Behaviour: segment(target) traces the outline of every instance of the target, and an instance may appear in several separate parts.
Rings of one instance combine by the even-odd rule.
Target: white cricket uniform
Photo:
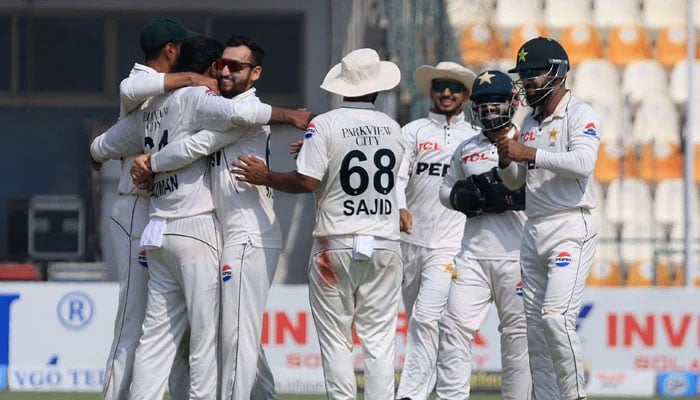
[[[438,322],[445,309],[454,267],[453,260],[459,250],[465,218],[464,214],[443,207],[439,200],[439,190],[441,182],[449,167],[451,157],[459,144],[470,137],[478,134],[462,113],[452,116],[449,123],[444,115],[429,112],[428,117],[416,120],[401,128],[407,146],[399,171],[397,186],[399,208],[405,208],[412,214],[413,229],[410,234],[402,233],[401,240],[404,268],[402,286],[403,301],[409,318],[406,355],[396,398],[427,399],[435,384],[435,373],[438,354]]]
[[[230,172],[231,163],[241,155],[253,155],[267,162],[269,131],[269,126],[235,127],[236,134],[204,130],[177,142],[173,142],[151,157],[151,168],[156,173],[181,168],[204,156],[211,155],[211,186],[217,218],[220,222],[223,235],[223,253],[219,264],[222,282],[220,335],[221,341],[222,399],[252,398],[257,399],[276,399],[274,379],[260,343],[264,309],[283,243],[280,226],[273,208],[273,194],[270,188],[237,181]],[[259,100],[252,88],[233,98],[236,100]],[[249,367],[257,363],[259,367],[256,374],[256,369]]]
[[[165,381],[172,364],[176,349],[189,322],[190,330],[190,399],[214,399],[216,395],[217,358],[216,351],[219,304],[218,262],[221,248],[221,238],[207,176],[208,160],[202,159],[180,169],[155,175],[150,207],[150,220],[142,236],[141,245],[148,248],[149,266],[148,300],[142,335],[136,353],[130,399],[161,399],[165,388]],[[152,152],[204,128],[224,130],[239,124],[263,124],[269,122],[271,107],[258,102],[233,101],[216,96],[205,87],[179,89],[153,98],[137,112],[122,120],[94,141],[91,147],[93,158],[98,161],[136,152],[134,145],[144,142],[144,150]]]
[[[537,113],[527,116],[523,122],[519,141],[525,145],[537,148],[535,163],[512,163],[505,169],[499,169],[499,174],[508,188],[526,184],[526,213],[528,218],[523,231],[521,250],[525,311],[527,319],[529,352],[535,399],[573,399],[584,397],[584,368],[581,344],[576,332],[576,320],[582,301],[583,291],[597,243],[597,231],[589,209],[596,207],[592,188],[593,172],[600,141],[598,116],[590,106],[574,97],[568,92],[560,102],[553,114],[540,122]]]
[[[316,222],[313,234],[315,239],[309,266],[309,291],[311,308],[319,338],[327,396],[331,399],[356,399],[356,388],[354,369],[352,328],[353,323],[363,348],[365,379],[365,399],[392,399],[394,395],[395,338],[402,272],[399,226],[399,214],[395,183],[404,148],[400,126],[370,103],[344,102],[335,109],[314,118],[309,125],[297,162],[297,173],[319,180],[320,184],[315,191]]]
[[[130,168],[135,156],[122,157],[122,171],[118,184],[118,197],[113,206],[110,221],[110,237],[114,250],[119,286],[118,310],[115,320],[114,335],[106,365],[102,396],[103,400],[127,400],[131,382],[135,350],[139,340],[146,307],[148,273],[146,251],[140,249],[139,242],[144,228],[148,220],[149,194],[136,188],[131,181]],[[120,118],[124,118],[149,98],[164,92],[164,75],[145,65],[135,63],[128,77],[120,83]],[[186,378],[189,374],[189,367],[186,359],[177,356],[169,382],[172,399],[184,399],[188,392],[189,382]]]
[[[440,323],[440,342],[436,392],[439,399],[467,399],[470,393],[471,359],[472,342],[488,311],[489,303],[495,302],[500,319],[499,329],[501,336],[502,398],[508,400],[529,399],[531,392],[531,379],[529,371],[526,326],[522,296],[519,257],[520,237],[526,215],[521,211],[507,211],[502,213],[485,213],[467,220],[461,250],[455,259],[456,268],[455,279],[450,289],[446,312]],[[497,147],[482,133],[462,143],[451,158],[451,166],[440,188],[440,199],[443,205],[451,208],[450,192],[456,182],[470,176],[485,173],[498,165]]]

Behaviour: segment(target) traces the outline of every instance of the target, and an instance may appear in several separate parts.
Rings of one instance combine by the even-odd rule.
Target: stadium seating
[[[598,59],[603,57],[603,46],[598,32],[596,28],[589,24],[568,25],[563,31],[559,39],[560,43],[566,50],[571,65],[576,66],[584,60],[593,59]]]
[[[635,109],[647,94],[647,92],[655,91],[660,92],[668,92],[668,80],[666,72],[659,62],[654,59],[647,59],[645,60],[638,60],[632,61],[625,66],[622,73],[621,92],[626,97],[628,104]]]
[[[35,281],[42,280],[39,271],[35,265],[27,263],[0,263],[0,281]]]
[[[644,260],[633,263],[628,269],[626,273],[625,285],[631,287],[645,287],[652,286],[654,282],[655,266],[649,258],[648,260]]]
[[[605,217],[610,223],[618,225],[625,225],[636,220],[646,221],[650,220],[652,209],[652,198],[650,188],[646,182],[638,178],[619,178],[614,180],[608,185],[606,193],[605,212]]]
[[[659,30],[668,25],[683,24],[686,22],[686,0],[644,0],[642,11],[642,22],[647,29],[654,30]]]
[[[686,28],[685,24],[680,24],[676,25],[670,25],[661,29],[657,35],[655,49],[655,57],[665,68],[671,68],[677,63],[686,58],[687,51],[686,50]],[[697,48],[696,50],[696,58],[697,56]]]
[[[598,230],[598,235],[599,239],[587,282],[588,286],[619,286],[622,282],[622,276],[618,259],[617,233],[613,225],[609,223],[605,217],[605,200],[603,188],[595,179],[592,183],[593,192],[596,200],[596,207],[591,211]]]
[[[639,0],[593,0],[593,22],[596,27],[603,29],[610,29],[617,25],[628,24],[641,24],[641,12]]]
[[[542,21],[542,13],[541,0],[498,0],[496,5],[493,22],[499,29],[508,30],[513,29],[521,25],[529,23],[533,21]]]
[[[673,65],[670,75],[670,79],[669,83],[670,89],[670,97],[676,105],[681,105],[687,101],[688,97],[688,89],[687,85],[688,75],[688,64],[687,59],[684,58]],[[694,80],[693,83],[693,93],[700,94],[700,61],[693,61]]]
[[[627,112],[621,105],[610,107],[593,103],[593,107],[601,117],[601,142],[595,167],[594,174],[595,179],[601,183],[606,184],[617,178],[623,177],[632,177],[636,176],[636,166],[634,149],[632,143],[630,132],[630,125]]]
[[[504,58],[504,47],[499,33],[490,25],[482,23],[466,24],[461,34],[460,49],[463,60],[465,64],[479,67],[495,59],[500,59]]]
[[[506,55],[513,60],[515,60],[520,46],[529,40],[540,36],[549,37],[549,32],[544,25],[536,23],[530,23],[521,25],[512,30],[512,31],[509,43],[509,49]]]
[[[574,76],[573,92],[580,98],[591,103],[605,103],[609,105],[620,104],[621,100],[620,81],[619,71],[609,60],[601,58],[582,61],[573,72]]]
[[[544,4],[544,23],[549,29],[558,30],[562,30],[568,26],[578,24],[590,24],[592,21],[592,7],[591,0],[546,0]]]
[[[619,25],[614,27],[609,34],[607,40],[607,58],[614,64],[619,67],[624,66],[633,61],[651,58],[652,54],[650,41],[646,32],[640,25],[625,24],[627,25]]]

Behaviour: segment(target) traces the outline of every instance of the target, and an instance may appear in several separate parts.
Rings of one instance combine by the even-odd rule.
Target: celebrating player
[[[528,219],[523,230],[521,252],[524,300],[530,361],[536,399],[585,399],[583,358],[581,344],[576,332],[576,318],[582,303],[582,296],[597,242],[597,232],[590,210],[596,206],[591,185],[600,140],[598,117],[592,108],[573,96],[565,87],[566,74],[569,68],[568,57],[561,45],[553,39],[538,37],[523,44],[517,54],[516,66],[508,72],[517,72],[520,78],[521,94],[535,110],[522,123],[521,132],[514,138],[500,137],[498,141],[500,175],[508,188],[517,188],[526,182],[526,212]]]
[[[440,62],[434,67],[427,65],[418,67],[413,76],[419,89],[434,102],[427,117],[416,120],[401,128],[407,145],[397,178],[397,190],[402,234],[401,243],[404,266],[402,292],[406,313],[409,318],[406,356],[396,398],[426,399],[434,387],[436,364],[438,356],[438,321],[444,312],[453,272],[453,260],[459,249],[465,218],[463,214],[442,207],[439,202],[439,188],[453,153],[461,142],[478,133],[466,120],[463,111],[463,101],[467,100],[475,75],[471,70],[452,62]]]
[[[475,78],[471,94],[473,120],[481,126],[482,133],[463,142],[452,157],[450,168],[440,189],[440,200],[446,207],[463,212],[467,217],[461,251],[455,259],[455,279],[450,289],[446,312],[440,323],[441,332],[439,352],[441,356],[437,372],[437,397],[443,399],[464,399],[469,397],[471,368],[471,346],[492,301],[496,304],[500,321],[502,377],[502,398],[509,400],[530,399],[531,387],[527,350],[526,324],[523,308],[519,259],[520,237],[524,221],[524,188],[513,190],[506,188],[496,174],[498,159],[496,140],[512,129],[512,119],[517,103],[515,90],[511,78],[499,71],[485,71]]]
[[[395,338],[402,272],[398,208],[395,184],[397,172],[404,149],[400,127],[393,119],[374,108],[377,92],[391,89],[400,82],[400,71],[395,64],[380,60],[376,51],[367,48],[352,51],[328,72],[321,86],[324,90],[343,96],[343,102],[335,109],[314,118],[309,125],[297,162],[297,170],[285,173],[269,171],[263,162],[253,157],[241,157],[241,161],[234,163],[237,179],[292,193],[314,192],[316,203],[316,224],[313,232],[314,240],[309,268],[309,290],[311,309],[319,339],[327,395],[329,399],[356,399],[356,390],[353,354],[353,323],[363,348],[365,364],[365,398],[391,400],[394,395],[394,374]]]

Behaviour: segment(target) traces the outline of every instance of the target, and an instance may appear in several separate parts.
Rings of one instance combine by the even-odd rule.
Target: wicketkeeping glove
[[[495,167],[490,170],[481,174],[472,176],[476,185],[481,192],[485,199],[485,205],[483,208],[483,212],[498,213],[511,210],[525,210],[525,190],[524,186],[516,190],[510,190],[504,185]]]
[[[482,214],[485,204],[485,199],[477,186],[471,176],[465,179],[457,181],[453,186],[450,193],[450,203],[454,209],[463,213],[470,218]]]

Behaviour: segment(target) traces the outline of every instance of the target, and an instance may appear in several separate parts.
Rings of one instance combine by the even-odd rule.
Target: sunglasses
[[[437,81],[433,81],[431,85],[431,90],[438,93],[442,93],[446,88],[450,90],[451,93],[459,93],[464,91],[465,87],[460,83],[455,82]]]
[[[526,70],[522,70],[518,71],[518,76],[519,74],[520,79],[533,79],[538,77],[542,75],[541,71],[538,69],[524,69]]]
[[[216,62],[216,67],[218,70],[222,70],[226,67],[228,67],[229,71],[234,72],[238,72],[244,69],[246,66],[252,69],[255,65],[251,63],[242,62],[235,60],[223,58],[219,58]]]

